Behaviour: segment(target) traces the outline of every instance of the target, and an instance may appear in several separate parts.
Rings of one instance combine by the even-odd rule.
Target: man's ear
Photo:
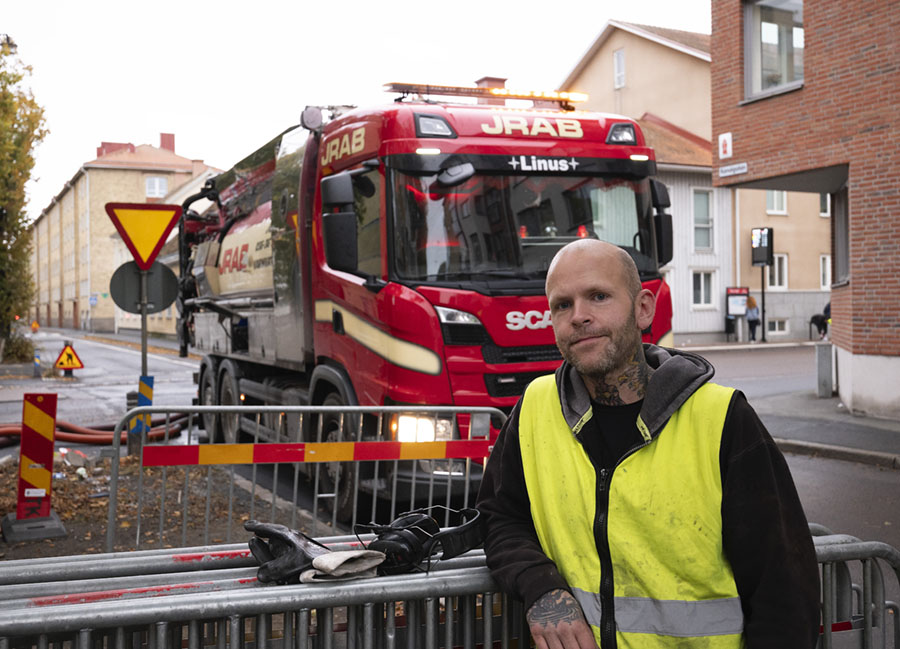
[[[656,302],[654,294],[649,290],[643,288],[636,297],[634,302],[635,318],[639,328],[642,331],[650,327],[654,319]]]

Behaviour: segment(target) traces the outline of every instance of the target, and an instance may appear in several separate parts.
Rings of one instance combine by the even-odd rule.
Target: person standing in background
[[[760,322],[760,313],[755,298],[752,296],[748,296],[746,306],[746,317],[749,329],[749,338],[750,342],[756,342],[756,329]]]

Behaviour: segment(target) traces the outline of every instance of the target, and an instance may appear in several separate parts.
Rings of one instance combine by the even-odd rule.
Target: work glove
[[[260,564],[257,575],[260,582],[265,583],[273,582],[283,584],[292,582],[296,583],[298,575],[312,566],[312,561],[315,557],[330,552],[328,548],[303,534],[280,524],[264,523],[251,519],[244,524],[245,529],[255,534],[248,543],[252,554]]]
[[[384,561],[385,555],[380,552],[365,550],[333,551],[303,533],[280,524],[262,523],[254,520],[245,522],[244,527],[255,534],[248,543],[251,552],[260,564],[257,575],[260,582],[284,584],[288,583],[324,581],[374,576],[376,566]]]

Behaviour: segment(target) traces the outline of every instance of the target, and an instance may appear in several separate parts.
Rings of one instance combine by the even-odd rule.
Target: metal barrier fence
[[[449,561],[437,563],[431,572],[327,584],[265,586],[256,582],[254,565],[245,544],[0,562],[0,649],[75,649],[201,647],[263,649],[438,647],[529,646],[529,637],[521,605],[500,594],[484,565],[483,552],[476,550]],[[900,552],[884,543],[864,542],[847,535],[831,534],[819,526],[811,526],[821,571],[823,591],[821,648],[829,649],[890,647],[900,649],[897,603],[885,601],[884,575],[893,572],[900,586]],[[356,547],[359,541],[353,535],[319,539],[334,549]],[[862,563],[862,584],[852,584],[850,563]],[[218,564],[214,557],[227,557],[228,563]]]
[[[438,504],[456,508],[473,506],[483,462],[490,453],[490,431],[505,422],[505,415],[498,409],[414,406],[159,406],[133,408],[116,424],[111,455],[109,502],[105,550],[139,548],[150,541],[163,545],[211,544],[211,523],[218,524],[220,540],[231,541],[235,521],[248,518],[278,522],[316,535],[321,516],[329,520],[331,531],[349,530],[358,519],[387,523],[402,511]],[[139,451],[132,500],[125,507],[120,468],[120,437],[130,421],[143,414],[165,415],[164,434],[153,444],[143,432],[140,441],[129,435],[129,447]],[[228,444],[199,443],[194,424],[202,421],[215,431],[219,421],[242,433],[247,442]],[[290,472],[285,497],[278,498],[279,470]],[[128,530],[133,542],[126,543],[121,530]],[[184,430],[179,439],[173,438],[176,427]],[[449,524],[449,510],[443,524]]]

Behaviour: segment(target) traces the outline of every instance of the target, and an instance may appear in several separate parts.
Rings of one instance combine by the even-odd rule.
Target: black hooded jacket
[[[735,391],[725,420],[720,449],[722,492],[723,545],[735,578],[745,618],[745,635],[748,648],[814,648],[819,628],[819,590],[818,569],[808,525],[785,459],[742,393]],[[603,406],[593,402],[578,373],[566,362],[555,372],[563,415],[597,469],[613,469],[624,453],[643,440],[635,424],[639,412],[651,435],[656,436],[672,415],[700,385],[712,378],[714,370],[706,360],[694,354],[645,345],[645,357],[653,370],[643,402],[622,406]],[[519,402],[502,430],[486,466],[477,505],[485,518],[486,534],[485,549],[488,565],[503,590],[522,599],[528,608],[547,591],[569,588],[553,563],[544,553],[535,533],[523,471],[518,435]],[[590,408],[594,412],[580,430],[576,425]]]

